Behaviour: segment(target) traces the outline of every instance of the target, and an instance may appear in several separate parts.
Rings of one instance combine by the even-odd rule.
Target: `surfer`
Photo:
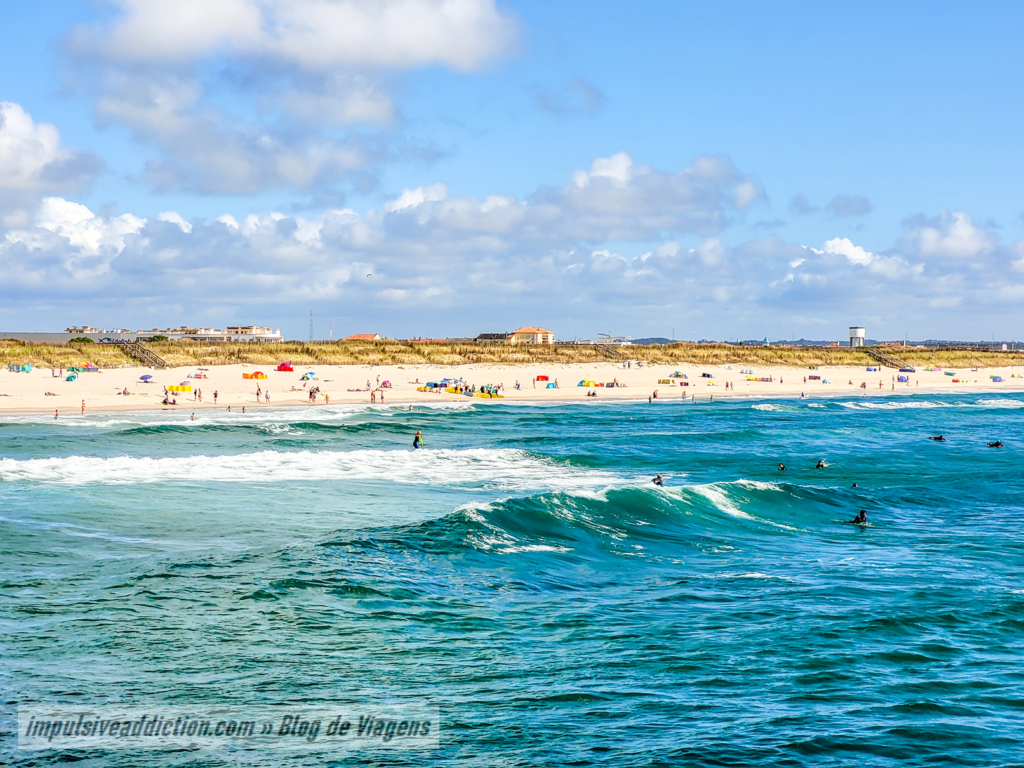
[[[853,483],[852,486],[852,488],[857,488],[859,487],[857,483]]]
[[[816,465],[816,469],[822,469],[826,468],[826,465],[823,460],[819,460]]]
[[[778,471],[786,471],[786,467],[785,466],[783,463],[779,463],[778,467]]]
[[[652,481],[653,484],[659,487],[664,487],[663,477],[660,472]]]
[[[994,448],[1001,448],[1006,446],[1000,442],[1002,441],[997,440],[997,441],[989,443],[987,443],[987,447]]]
[[[413,448],[416,449],[423,447],[421,431],[417,431],[414,437],[413,444]]]
[[[938,435],[940,436],[930,436],[929,439],[930,439],[937,442],[947,442],[943,435]]]
[[[861,510],[856,517],[852,520],[847,522],[847,524],[860,525],[867,525],[867,519],[865,510]]]

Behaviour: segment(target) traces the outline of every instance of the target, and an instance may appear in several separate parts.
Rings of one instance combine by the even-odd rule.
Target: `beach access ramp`
[[[881,364],[891,368],[900,369],[911,367],[910,365],[890,354],[875,347],[865,347],[858,348],[863,352]]]
[[[140,343],[136,341],[123,344],[122,347],[125,351],[137,359],[146,364],[161,368],[168,368],[170,367],[164,359],[151,350],[145,347]]]

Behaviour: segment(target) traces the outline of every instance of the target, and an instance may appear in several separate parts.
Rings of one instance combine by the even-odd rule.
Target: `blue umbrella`
[[[139,379],[144,381],[152,378],[152,375],[147,375],[142,375]]]

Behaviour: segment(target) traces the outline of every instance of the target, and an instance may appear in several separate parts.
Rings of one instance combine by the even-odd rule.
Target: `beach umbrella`
[[[147,381],[153,378],[152,375],[147,374],[145,375],[140,376],[140,380],[145,381]]]

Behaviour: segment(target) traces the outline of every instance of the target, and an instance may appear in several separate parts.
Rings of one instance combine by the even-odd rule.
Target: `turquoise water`
[[[1024,395],[933,395],[869,399],[535,406],[339,407],[236,414],[98,414],[59,421],[27,416],[0,418],[0,673],[4,692],[0,762],[43,766],[81,759],[81,765],[662,765],[979,766],[1020,764],[1024,757],[1024,476]],[[16,707],[37,702],[139,704],[187,702],[311,705],[375,699],[427,701],[441,708],[442,738],[437,750],[348,756],[313,751],[293,759],[279,752],[20,752],[13,733]],[[416,429],[424,431],[426,450],[409,450]],[[868,527],[844,525],[862,508]],[[664,490],[649,484],[655,472],[666,474]]]

